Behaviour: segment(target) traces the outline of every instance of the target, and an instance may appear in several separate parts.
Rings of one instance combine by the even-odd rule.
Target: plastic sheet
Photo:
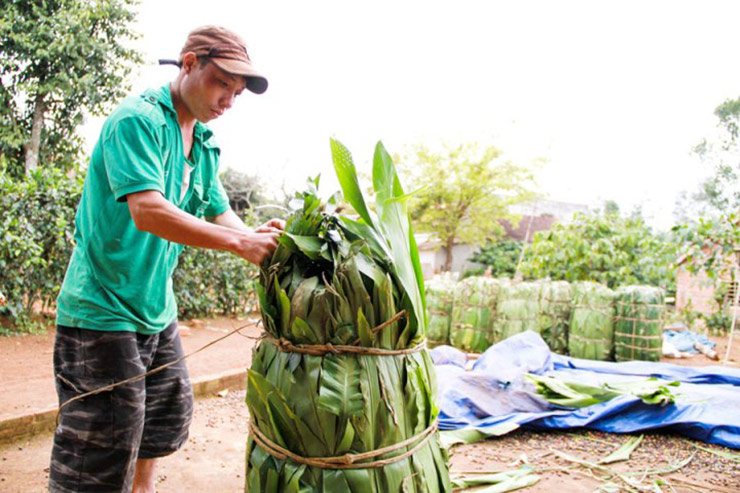
[[[708,347],[713,349],[716,345],[713,341],[709,340],[705,335],[696,333],[689,330],[667,330],[663,332],[663,338],[673,344],[675,348],[679,351],[692,354],[698,353],[694,346],[696,342],[700,343]]]
[[[515,425],[533,429],[565,429],[583,427],[609,432],[626,433],[660,429],[679,433],[702,441],[740,449],[740,370],[722,367],[685,367],[663,363],[635,362],[613,363],[577,359],[551,353],[537,333],[524,332],[490,347],[474,364],[471,371],[465,371],[463,364],[436,366],[439,387],[440,429],[447,430],[471,427],[485,434],[487,430],[501,429],[501,425]],[[552,375],[593,384],[655,377],[683,382],[676,390],[676,403],[663,407],[644,404],[639,398],[627,395],[602,403],[576,410],[557,409],[539,397],[523,377],[527,372]],[[431,351],[444,352],[444,346]]]

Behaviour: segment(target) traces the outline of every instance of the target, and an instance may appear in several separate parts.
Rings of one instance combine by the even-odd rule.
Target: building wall
[[[691,310],[707,314],[711,314],[717,310],[717,305],[714,299],[714,290],[713,283],[703,271],[695,275],[690,273],[686,269],[680,268],[677,273],[676,310],[682,310],[689,306]]]
[[[715,296],[714,281],[710,279],[704,271],[697,274],[692,274],[682,267],[677,272],[676,310],[681,310],[689,306],[691,310],[707,314],[711,314],[717,312],[719,307]],[[730,290],[728,294],[728,299],[731,311],[735,309],[731,305],[734,301],[734,291]],[[731,281],[729,277],[721,281],[729,284]]]

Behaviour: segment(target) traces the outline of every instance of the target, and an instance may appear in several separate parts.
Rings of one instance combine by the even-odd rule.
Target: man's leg
[[[145,383],[141,380],[71,402],[60,411],[59,424],[55,432],[51,459],[49,489],[53,492],[111,492],[130,491],[138,449],[144,424]],[[144,368],[139,359],[136,334],[129,332],[105,332],[59,326],[55,343],[54,368],[60,405],[72,398],[142,373]]]
[[[144,427],[138,454],[137,477],[141,466],[141,480],[146,481],[155,479],[154,469],[155,459],[169,455],[180,449],[187,439],[190,424],[192,420],[193,402],[192,389],[184,360],[179,362],[146,378],[146,406]],[[183,351],[177,321],[159,334],[159,338],[147,370],[175,362],[183,356]]]
[[[156,463],[157,459],[138,459],[136,462],[136,466],[133,484],[133,489],[132,493],[156,493]]]

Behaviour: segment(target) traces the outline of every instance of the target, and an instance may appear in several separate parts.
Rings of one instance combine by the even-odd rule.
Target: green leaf
[[[358,334],[360,338],[361,345],[365,347],[373,347],[375,336],[372,332],[371,328],[368,322],[363,313],[362,309],[358,309],[358,315],[357,319],[358,329]]]
[[[633,437],[628,440],[608,456],[602,459],[597,463],[602,464],[610,464],[616,462],[629,460],[631,454],[641,443],[643,439],[643,434],[638,437]]]
[[[292,239],[299,250],[312,260],[315,260],[319,258],[322,244],[322,241],[318,238],[314,236],[304,236],[288,233],[283,234],[291,239]]]
[[[407,211],[404,203],[390,200],[404,195],[403,191],[394,166],[390,156],[379,141],[375,151],[373,171],[373,182],[376,194],[376,207],[379,219],[379,223],[390,244],[393,266],[403,287],[409,298],[414,311],[412,315],[418,319],[421,333],[425,333],[425,304],[423,298],[423,277],[417,277],[421,272],[418,251],[414,242]]]
[[[327,354],[323,362],[318,404],[319,408],[329,412],[343,419],[357,415],[362,412],[363,402],[360,386],[360,369],[356,356],[344,354]]]
[[[331,138],[330,143],[334,166],[338,179],[342,188],[345,200],[349,203],[366,223],[372,227],[373,223],[363,197],[358,181],[356,171],[351,154],[347,148],[337,140]]]

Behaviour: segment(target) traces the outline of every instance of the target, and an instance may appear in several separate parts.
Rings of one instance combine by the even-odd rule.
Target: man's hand
[[[278,238],[282,232],[278,230],[264,231],[262,232],[255,230],[255,232],[243,233],[240,236],[240,240],[232,251],[243,258],[252,263],[259,266],[264,260],[273,254],[278,245]]]
[[[286,225],[285,221],[281,219],[274,218],[261,225],[255,229],[255,232],[263,232],[280,231],[284,231]]]

